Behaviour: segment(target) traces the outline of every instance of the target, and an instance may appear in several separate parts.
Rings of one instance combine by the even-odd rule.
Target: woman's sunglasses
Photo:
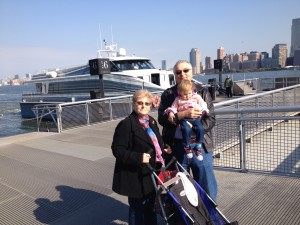
[[[143,106],[141,105],[150,106],[153,104],[150,102],[145,102],[140,101],[136,102],[138,104],[136,105]]]

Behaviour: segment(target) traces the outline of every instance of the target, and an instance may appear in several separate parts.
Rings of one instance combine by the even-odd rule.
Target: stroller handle
[[[176,157],[172,156],[171,157],[170,155],[171,159],[168,164],[164,167],[159,168],[161,169],[156,169],[151,166],[150,163],[146,163],[146,165],[150,171],[160,172],[164,170],[167,170],[173,163],[177,161]],[[151,154],[153,151],[153,149],[150,149],[147,153]]]

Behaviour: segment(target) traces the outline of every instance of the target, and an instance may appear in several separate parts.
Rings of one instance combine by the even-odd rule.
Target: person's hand
[[[192,108],[190,109],[189,109],[184,112],[187,114],[183,117],[188,118],[199,118],[201,115],[202,114],[200,110],[198,109]]]
[[[142,163],[149,163],[151,157],[150,154],[146,153],[143,153]]]
[[[173,123],[174,123],[174,120],[175,116],[173,112],[170,112],[168,116],[168,120]]]
[[[166,144],[164,148],[164,152],[168,154],[171,154],[172,152],[172,150],[170,146]]]
[[[158,108],[161,100],[159,96],[155,95],[153,98],[153,101],[152,106],[156,108]]]

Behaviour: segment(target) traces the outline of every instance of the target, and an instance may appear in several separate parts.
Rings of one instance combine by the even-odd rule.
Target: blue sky
[[[85,64],[88,60],[96,57],[96,50],[100,39],[99,24],[101,29],[101,37],[110,43],[113,35],[113,40],[118,46],[126,49],[127,53],[150,58],[156,67],[161,68],[161,60],[166,59],[168,67],[172,67],[178,59],[189,59],[190,48],[200,48],[202,62],[207,55],[215,59],[217,55],[217,48],[224,47],[227,54],[255,51],[265,51],[270,53],[273,46],[279,43],[286,43],[290,51],[292,19],[300,18],[300,0],[217,0],[213,1],[195,0],[150,0],[59,0],[0,0],[0,78],[18,74],[22,77],[27,73],[33,73],[42,69],[64,67]]]

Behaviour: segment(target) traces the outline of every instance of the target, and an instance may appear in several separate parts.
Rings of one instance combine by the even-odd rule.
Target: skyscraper
[[[294,57],[294,54],[296,50],[300,50],[300,18],[297,18],[292,20],[291,35],[291,44],[290,53],[290,57]]]
[[[211,69],[212,67],[212,58],[208,56],[206,56],[205,59],[205,67],[206,71],[207,69]]]
[[[219,47],[221,48],[217,49],[217,59],[223,59],[224,57],[224,48],[223,47]]]
[[[166,60],[162,60],[162,70],[167,70],[167,61]]]
[[[287,52],[287,44],[277,44],[273,47],[272,52],[272,58],[278,60],[278,64],[280,67],[284,67],[286,66]]]
[[[190,52],[190,62],[192,66],[192,70],[193,74],[200,74],[201,70],[200,68],[201,56],[199,48],[192,48]]]

